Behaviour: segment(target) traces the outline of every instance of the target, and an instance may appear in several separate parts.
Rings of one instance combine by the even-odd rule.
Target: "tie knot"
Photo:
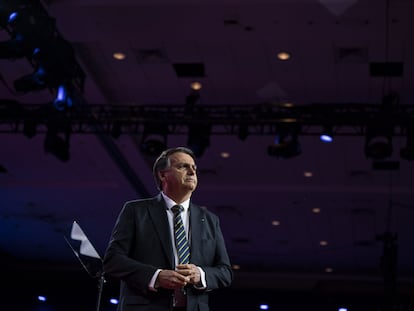
[[[185,209],[180,205],[175,205],[170,209],[173,211],[174,215],[176,215],[182,212]]]

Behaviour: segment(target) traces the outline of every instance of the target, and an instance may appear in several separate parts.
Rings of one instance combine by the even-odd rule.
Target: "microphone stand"
[[[106,281],[104,276],[104,272],[102,266],[102,259],[100,259],[101,263],[101,267],[98,272],[94,275],[93,274],[88,268],[80,257],[78,252],[73,248],[71,244],[66,237],[65,235],[64,237],[69,246],[70,247],[82,266],[86,271],[92,278],[98,278],[98,292],[96,304],[96,311],[100,311],[100,304],[103,290],[103,286]]]
[[[99,274],[98,287],[98,293],[96,305],[96,311],[98,311],[100,310],[100,306],[101,298],[103,290],[103,286],[106,281],[104,277],[104,272],[100,272]]]

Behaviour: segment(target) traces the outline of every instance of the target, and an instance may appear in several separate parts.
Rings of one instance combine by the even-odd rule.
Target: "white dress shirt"
[[[174,216],[171,208],[178,204],[171,199],[162,192],[161,192],[167,207],[166,211],[168,219],[170,230],[171,242],[173,246],[174,257],[176,265],[178,262],[178,254],[175,246],[174,229],[174,219],[173,221]],[[181,215],[186,235],[190,245],[190,251],[191,249],[191,240],[189,236],[189,229],[190,225],[189,218],[189,207],[190,199],[189,199],[179,204],[185,209],[181,213]],[[200,267],[196,267],[199,269],[201,282],[202,286],[193,286],[198,289],[203,289],[207,288],[205,277],[205,271]],[[157,291],[154,285],[159,273],[162,269],[158,269],[154,274],[149,284],[149,289]]]

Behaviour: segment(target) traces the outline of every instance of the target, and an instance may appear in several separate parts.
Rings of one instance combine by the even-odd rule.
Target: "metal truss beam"
[[[197,129],[203,129],[208,128],[211,135],[237,135],[243,132],[248,135],[261,135],[276,134],[283,129],[288,130],[295,129],[299,135],[319,135],[323,127],[330,126],[334,135],[357,136],[365,135],[367,127],[372,126],[378,128],[391,128],[394,136],[405,135],[407,128],[414,126],[414,106],[408,105],[385,107],[380,105],[359,103],[341,104],[334,103],[316,104],[301,106],[288,106],[273,104],[245,105],[217,105],[195,106],[191,110],[182,105],[80,105],[65,111],[58,111],[54,109],[52,104],[22,104],[9,100],[0,100],[0,133],[18,133],[23,131],[26,122],[31,121],[37,125],[39,131],[45,130],[52,125],[62,129],[69,129],[71,133],[82,134],[111,133],[116,129],[121,134],[139,134],[145,131],[157,131],[166,135],[182,135],[187,134],[190,128]]]

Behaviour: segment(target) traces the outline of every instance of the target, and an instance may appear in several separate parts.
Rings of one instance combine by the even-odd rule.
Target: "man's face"
[[[178,152],[171,155],[170,158],[171,167],[161,173],[165,182],[164,189],[165,193],[175,193],[177,194],[185,192],[191,192],[195,190],[197,185],[197,181],[196,166],[194,161],[192,157],[185,153]]]

